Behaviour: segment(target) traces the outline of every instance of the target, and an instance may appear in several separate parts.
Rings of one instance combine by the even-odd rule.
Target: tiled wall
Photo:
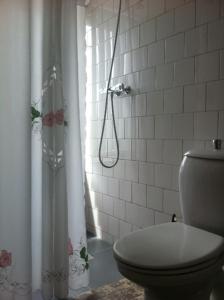
[[[121,155],[118,165],[112,169],[104,169],[99,163],[97,156],[104,107],[106,82],[110,65],[118,5],[118,0],[91,0],[87,9],[86,28],[87,58],[87,97],[86,101],[87,117],[86,134],[87,222],[89,230],[97,232],[99,236],[110,241],[136,229],[170,220],[173,213],[180,217],[178,185],[178,170],[184,152],[193,148],[211,148],[211,139],[219,137],[224,140],[224,0],[198,0],[194,1],[174,0],[123,0],[121,23],[113,74],[113,84],[123,82],[131,86],[133,90],[132,96],[123,98],[115,98],[115,109]],[[115,157],[116,150],[111,116],[108,112],[103,150],[104,157]]]

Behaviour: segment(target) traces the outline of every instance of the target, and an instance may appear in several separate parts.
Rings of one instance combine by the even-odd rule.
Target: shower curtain
[[[78,61],[82,62],[83,54],[77,44],[77,35],[84,36],[78,32],[77,19],[77,0],[0,0],[0,7],[0,300],[63,299],[75,296],[78,289],[88,285],[88,257],[86,245],[86,234],[84,210],[83,164],[81,139],[79,98],[83,92],[80,67]],[[79,20],[83,14],[83,10],[79,10]]]

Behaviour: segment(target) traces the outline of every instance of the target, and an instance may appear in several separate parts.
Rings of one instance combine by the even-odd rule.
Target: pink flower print
[[[55,120],[56,124],[61,125],[64,123],[64,111],[65,110],[62,109],[58,110],[55,114]]]
[[[52,112],[50,112],[44,116],[42,120],[44,126],[51,127],[54,125],[54,113]]]
[[[71,242],[71,240],[69,237],[68,244],[68,254],[69,256],[73,255],[73,246]]]
[[[0,253],[0,268],[5,268],[11,265],[12,261],[12,257],[11,253],[6,251],[7,250],[1,250]]]

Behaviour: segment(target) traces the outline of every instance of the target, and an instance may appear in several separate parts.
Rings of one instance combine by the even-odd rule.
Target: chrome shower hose
[[[115,120],[114,108],[114,104],[113,99],[114,99],[114,95],[113,91],[110,91],[110,86],[113,68],[115,55],[116,48],[118,35],[120,21],[121,13],[121,4],[122,0],[120,0],[119,3],[118,13],[117,20],[115,36],[115,39],[113,49],[111,64],[110,69],[107,86],[106,92],[106,96],[104,114],[103,122],[100,140],[98,156],[100,162],[103,167],[107,168],[111,168],[115,166],[119,160],[120,152],[119,148],[119,144]],[[109,92],[110,94],[111,105],[112,115],[113,127],[115,136],[117,152],[116,158],[114,163],[110,165],[108,165],[103,162],[102,155],[102,146],[103,138],[105,127],[106,119],[108,104]]]

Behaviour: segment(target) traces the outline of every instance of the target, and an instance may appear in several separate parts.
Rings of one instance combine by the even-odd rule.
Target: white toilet
[[[202,152],[194,151],[186,152],[180,168],[179,184],[180,182],[180,199],[184,223],[167,223],[146,228],[132,233],[118,240],[114,245],[114,256],[118,266],[119,271],[127,278],[145,288],[145,300],[224,300],[224,284],[222,267],[224,263],[224,151],[218,151]]]

